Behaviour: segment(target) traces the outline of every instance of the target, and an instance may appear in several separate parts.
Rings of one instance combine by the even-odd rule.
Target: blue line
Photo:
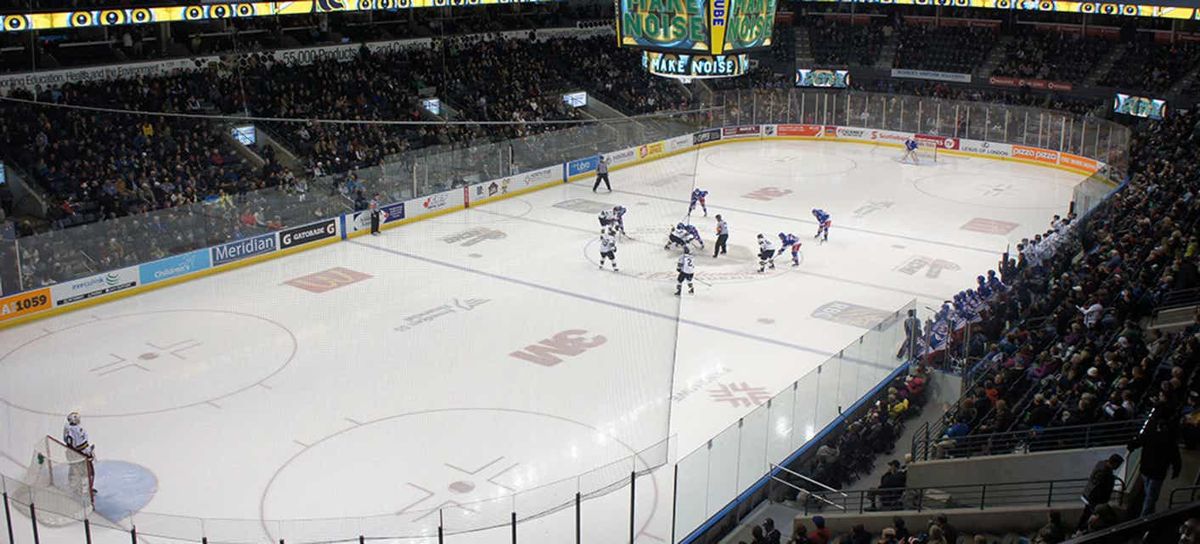
[[[702,525],[687,535],[679,544],[691,544],[747,498],[760,489],[776,475],[781,471],[781,467],[787,466],[806,453],[839,425],[843,424],[848,418],[873,398],[903,372],[906,372],[911,364],[907,362],[896,369],[870,391],[860,398],[846,410],[828,424],[815,436],[781,462],[749,488],[736,497],[722,509],[708,518]]]
[[[370,244],[350,239],[349,243],[424,262],[502,281],[613,307],[649,316],[655,317],[752,340],[827,357],[833,356],[837,352],[830,352],[760,336],[710,324],[700,322],[594,297],[529,281],[493,273],[473,268]],[[855,362],[871,367],[890,370],[894,367],[864,360],[852,359],[842,359]]]

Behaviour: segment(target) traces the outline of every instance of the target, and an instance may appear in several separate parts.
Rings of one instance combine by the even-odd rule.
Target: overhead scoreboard
[[[1114,2],[1044,0],[801,0],[807,2],[856,3],[871,4],[959,7],[981,8],[1014,11],[1031,11],[1073,13],[1092,15],[1107,15],[1192,20],[1200,20],[1200,0],[1137,0]]]
[[[727,77],[741,75],[749,66],[747,53],[768,48],[772,45],[777,0],[616,0],[618,46],[643,50],[643,63],[651,73],[671,77]]]

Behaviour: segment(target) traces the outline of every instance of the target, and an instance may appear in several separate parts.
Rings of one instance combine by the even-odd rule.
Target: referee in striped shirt
[[[593,192],[596,192],[602,180],[609,192],[612,192],[608,174],[608,160],[601,154],[596,168],[597,176],[593,188]]]
[[[714,245],[714,253],[713,258],[717,258],[719,254],[727,254],[727,248],[726,246],[729,235],[729,227],[720,214],[715,215],[717,222],[717,239]]]

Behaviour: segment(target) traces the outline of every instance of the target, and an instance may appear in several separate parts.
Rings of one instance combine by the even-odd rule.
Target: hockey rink
[[[165,536],[235,542],[353,538],[365,532],[412,536],[404,542],[434,542],[440,511],[451,542],[509,542],[509,528],[473,530],[561,506],[552,499],[611,486],[633,471],[664,465],[637,493],[639,542],[667,542],[671,531],[672,464],[859,337],[875,322],[910,303],[935,307],[995,265],[1006,246],[1045,230],[1053,214],[1065,215],[1079,174],[1011,162],[942,155],[938,163],[900,164],[898,149],[861,144],[784,141],[728,144],[695,151],[611,173],[614,192],[592,192],[589,179],[446,215],[0,331],[0,472],[20,477],[39,436],[60,434],[65,414],[77,409],[97,451],[97,510],[155,543]],[[663,250],[668,228],[687,219],[688,197],[694,186],[708,191],[709,215],[691,214],[706,243],[696,250],[696,295],[673,296],[677,250]],[[619,542],[627,531],[628,493],[615,493],[588,500],[583,537],[586,542]],[[629,208],[617,253],[620,272],[598,268],[598,212],[615,204]],[[778,245],[778,232],[794,233],[804,242],[801,266],[780,255],[773,270],[757,274],[755,234],[764,233]],[[574,538],[574,514],[568,508],[520,525],[523,542],[567,542]],[[892,370],[895,364],[850,364],[843,387],[820,391],[847,406]],[[721,213],[732,231],[727,255],[712,257],[716,213]],[[829,243],[813,241],[815,206],[833,215]],[[78,542],[79,527],[43,527],[42,542]],[[32,542],[26,517],[14,513],[17,542]],[[97,541],[128,542],[128,535],[94,527]]]

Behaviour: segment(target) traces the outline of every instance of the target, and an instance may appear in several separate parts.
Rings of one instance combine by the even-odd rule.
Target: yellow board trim
[[[135,295],[224,272],[293,254],[329,245],[342,241],[340,236],[305,245],[251,257],[146,285],[141,285],[106,296],[84,301],[71,305],[53,308],[0,322],[0,330],[73,311],[126,298]],[[759,142],[767,140],[789,140],[822,141],[901,148],[900,144],[822,137],[788,136],[771,136],[719,140],[672,151],[658,153],[614,166],[610,170],[615,171],[666,158],[719,145],[746,142]],[[452,206],[445,209],[409,217],[381,225],[381,231],[467,209],[472,206],[480,206],[587,178],[595,177],[593,172],[586,172],[570,176],[565,182],[553,181],[486,198],[469,204]],[[1055,164],[954,150],[940,150],[941,153],[996,160],[1004,160],[1057,169],[1083,175],[1094,176],[1096,172]],[[369,229],[346,234],[346,240],[369,234]],[[1100,178],[1114,188],[1116,183],[1106,178]]]

